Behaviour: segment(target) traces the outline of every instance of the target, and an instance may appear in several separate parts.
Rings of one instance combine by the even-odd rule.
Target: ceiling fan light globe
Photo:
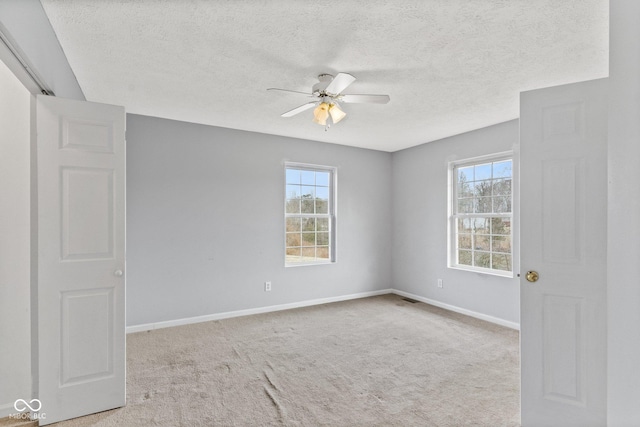
[[[327,122],[326,123],[326,118],[317,118],[317,117],[313,119],[313,122],[323,126],[326,126]]]
[[[322,102],[315,108],[314,113],[314,117],[313,122],[321,125],[326,126],[326,121],[329,116],[329,106],[326,102]]]
[[[331,116],[333,123],[335,124],[342,120],[345,116],[346,118],[346,113],[342,110],[341,109],[338,104],[331,104],[329,107],[329,112]]]

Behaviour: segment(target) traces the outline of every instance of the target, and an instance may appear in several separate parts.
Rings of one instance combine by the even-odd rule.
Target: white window
[[[451,186],[450,191],[449,244],[449,267],[513,277],[513,268],[512,231],[513,215],[512,211],[513,167],[512,155],[510,153],[477,159],[450,163]]]
[[[336,175],[335,168],[293,163],[286,163],[285,171],[285,266],[325,263],[335,262],[335,195]]]

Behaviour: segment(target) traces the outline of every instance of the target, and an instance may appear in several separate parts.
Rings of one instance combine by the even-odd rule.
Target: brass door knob
[[[528,271],[525,276],[527,281],[531,282],[535,282],[538,280],[539,276],[537,272],[535,271]]]

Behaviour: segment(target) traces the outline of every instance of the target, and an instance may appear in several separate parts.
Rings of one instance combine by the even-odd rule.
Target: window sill
[[[323,261],[319,262],[314,262],[294,263],[287,263],[285,264],[285,268],[294,267],[315,266],[320,265],[328,265],[335,264],[335,261]]]
[[[487,269],[474,267],[454,265],[450,265],[448,268],[467,272],[483,274],[501,277],[510,278],[514,278],[515,274],[511,271],[504,271]]]

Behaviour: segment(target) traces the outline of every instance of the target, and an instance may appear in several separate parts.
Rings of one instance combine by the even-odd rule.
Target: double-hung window
[[[336,174],[335,168],[293,163],[286,163],[285,171],[285,265],[289,266],[310,264],[329,263],[335,261],[335,196]]]
[[[450,189],[449,246],[449,267],[513,277],[512,225],[513,221],[512,199],[513,179],[513,164],[511,153],[465,161],[450,163],[450,175],[452,180]]]

